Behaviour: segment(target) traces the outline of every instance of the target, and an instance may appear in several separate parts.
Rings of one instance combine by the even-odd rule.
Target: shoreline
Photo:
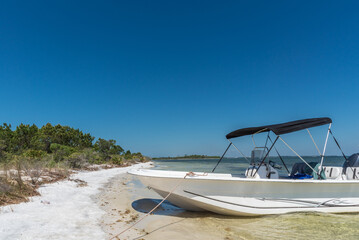
[[[44,185],[59,182],[65,180],[74,181],[81,185],[82,184],[75,179],[72,179],[72,175],[77,174],[83,172],[98,171],[108,169],[129,167],[141,163],[135,163],[131,164],[116,165],[112,164],[93,164],[88,166],[81,169],[52,168],[35,169],[32,171],[26,170],[8,169],[5,171],[0,169],[0,175],[5,176],[5,182],[0,182],[0,189],[6,189],[15,183],[18,185],[21,183],[21,188],[17,189],[18,192],[15,192],[15,194],[5,194],[0,197],[0,207],[27,202],[33,197],[41,195],[38,190]]]
[[[161,160],[159,161],[164,160],[201,160],[214,159],[218,159],[221,157],[208,157],[204,158],[154,158],[150,160],[156,161]]]
[[[128,167],[105,169],[94,171],[81,171],[71,175],[72,180],[62,180],[54,183],[41,185],[38,189],[40,196],[31,197],[28,202],[24,202],[17,204],[13,204],[0,207],[0,239],[4,240],[21,239],[42,239],[46,240],[51,239],[76,239],[80,240],[84,239],[106,239],[106,234],[101,227],[100,221],[105,212],[98,205],[95,200],[95,196],[101,192],[110,179],[116,176],[123,175],[130,169],[152,166],[150,162],[132,165]]]
[[[163,199],[153,191],[146,188],[133,176],[127,174],[123,174],[111,178],[96,197],[97,203],[105,213],[101,219],[101,226],[106,234],[106,239],[142,239],[150,240],[185,239],[191,240],[196,239],[204,239],[215,240],[220,239],[233,240],[242,238],[233,236],[229,229],[220,227],[213,225],[213,219],[221,220],[227,218],[219,215],[206,212],[189,212],[174,206],[166,201],[151,214],[145,218],[134,227],[120,235],[116,238],[116,236],[134,223],[143,216],[160,202]]]

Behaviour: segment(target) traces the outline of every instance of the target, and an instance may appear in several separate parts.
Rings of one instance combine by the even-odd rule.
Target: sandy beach
[[[29,202],[26,202],[0,207],[0,240],[29,239],[42,239],[46,240],[51,239],[74,239],[79,240],[86,239],[106,239],[106,234],[101,226],[101,218],[106,214],[97,203],[96,196],[110,179],[116,176],[120,176],[125,175],[128,170],[135,168],[150,167],[152,163],[140,163],[129,167],[105,169],[94,171],[81,171],[71,175],[69,179],[49,184],[42,185],[38,190],[40,194],[39,196],[31,197]]]

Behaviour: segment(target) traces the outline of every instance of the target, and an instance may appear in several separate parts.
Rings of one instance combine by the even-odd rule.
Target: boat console
[[[268,164],[266,163],[262,163],[261,165],[261,162],[266,155],[268,150],[266,147],[256,147],[252,150],[251,154],[251,158],[250,167],[246,170],[245,174],[246,178],[265,179],[279,179],[279,174],[277,170],[275,169],[275,165],[270,160]]]

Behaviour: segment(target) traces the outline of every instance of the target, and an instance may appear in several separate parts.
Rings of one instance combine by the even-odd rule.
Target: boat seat
[[[346,170],[346,174],[347,180],[358,180],[359,178],[359,167],[347,167]]]
[[[275,179],[279,179],[279,175],[278,173],[275,169],[268,165],[263,165],[258,169],[258,167],[259,166],[251,166],[246,170],[245,175],[248,178],[264,179],[266,178]],[[257,172],[257,168],[258,170]]]
[[[258,168],[258,166],[251,166],[246,170],[245,175],[248,178],[266,178],[266,168],[265,166],[261,166],[258,171],[257,170]],[[255,172],[257,171],[257,173]]]
[[[341,176],[342,172],[342,167],[328,166],[323,166],[323,170],[327,179],[336,179]]]

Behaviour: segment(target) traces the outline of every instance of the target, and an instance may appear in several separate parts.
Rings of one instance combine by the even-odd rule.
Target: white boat
[[[331,133],[331,118],[315,118],[267,126],[241,129],[234,131],[226,136],[230,142],[225,152],[211,173],[205,173],[201,172],[191,173],[184,172],[142,169],[129,171],[129,173],[137,176],[141,182],[175,205],[191,211],[209,211],[220,214],[242,216],[252,216],[301,212],[351,213],[359,211],[359,154],[355,154],[348,158],[343,154],[345,161],[343,167],[327,166],[323,165],[325,151],[329,135],[332,135],[340,150],[340,145]],[[249,166],[244,175],[234,174],[213,173],[223,158],[228,149],[232,145],[240,152],[230,139],[241,136],[258,134],[259,133],[268,132],[267,140],[272,142],[269,150],[266,146],[261,148],[256,147],[252,152],[252,156]],[[281,135],[301,130],[307,129],[313,142],[317,146],[308,129],[319,125],[329,124],[328,132],[325,141],[323,152],[318,151],[321,157],[319,163],[308,163],[299,155],[282,139]],[[273,150],[278,139],[282,140],[298,157],[303,163],[294,165],[290,173],[281,156],[278,154],[288,172],[288,176],[280,176],[277,170],[278,166],[268,160],[269,153]],[[274,133],[276,137],[273,143],[268,133]]]

